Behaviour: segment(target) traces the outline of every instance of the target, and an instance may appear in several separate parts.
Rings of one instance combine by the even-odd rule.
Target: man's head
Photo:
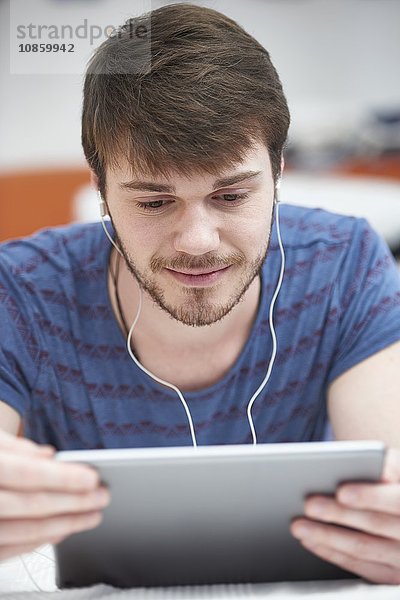
[[[226,16],[209,8],[187,4],[172,4],[126,22],[114,36],[107,39],[96,51],[89,65],[85,79],[82,124],[82,144],[88,163],[98,178],[101,194],[107,196],[106,169],[117,165],[121,159],[127,159],[132,169],[158,176],[178,171],[183,175],[197,173],[217,175],[238,163],[256,140],[264,143],[268,148],[274,180],[280,175],[282,150],[287,136],[290,117],[280,80],[267,51],[235,22]],[[131,33],[138,30],[149,30],[149,39],[143,51],[143,41]],[[148,43],[151,51],[140,66],[140,53],[147,53]]]
[[[279,78],[264,48],[231,19],[211,9],[187,4],[176,4],[163,7],[124,25],[116,36],[105,41],[96,52],[89,66],[85,81],[82,126],[82,141],[86,157],[110,212],[118,239],[130,269],[155,302],[173,317],[188,325],[200,326],[217,322],[236,305],[257,275],[267,251],[272,219],[274,190],[281,171],[282,152],[289,124],[289,113]],[[150,62],[137,69],[137,40],[130,33],[140,26],[150,31],[151,45]],[[209,271],[230,266],[210,282],[191,283],[175,273]],[[246,171],[260,172],[252,178],[241,177],[237,182],[220,181]],[[138,189],[131,181],[152,183],[145,189]],[[231,194],[248,195],[239,199]]]

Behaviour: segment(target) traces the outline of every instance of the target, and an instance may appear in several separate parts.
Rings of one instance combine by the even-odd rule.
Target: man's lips
[[[173,269],[168,269],[168,270],[186,275],[190,275],[194,276],[199,275],[207,275],[227,268],[227,266],[223,266],[225,267],[216,268],[209,270],[205,271],[193,270],[189,271]]]
[[[183,271],[183,272],[167,268],[166,271],[170,273],[174,278],[185,285],[205,287],[214,285],[218,280],[224,276],[224,273],[230,269],[231,265],[212,270],[213,271],[207,270],[208,271],[201,270]]]

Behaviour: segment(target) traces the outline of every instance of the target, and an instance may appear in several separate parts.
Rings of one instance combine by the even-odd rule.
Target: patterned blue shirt
[[[169,446],[191,445],[191,438],[185,411],[175,392],[152,380],[134,364],[127,352],[124,337],[113,314],[107,287],[107,270],[111,246],[98,222],[48,229],[27,238],[0,245],[0,398],[18,411],[23,418],[25,434],[38,442],[54,444],[57,449]],[[298,442],[323,440],[327,422],[326,389],[334,379],[361,361],[400,339],[400,278],[390,251],[365,220],[336,215],[325,211],[282,205],[280,223],[286,258],[285,276],[275,309],[275,322],[278,344],[276,362],[269,382],[255,402],[252,413],[259,442]],[[268,321],[269,305],[277,284],[281,259],[274,224],[269,254],[262,267],[260,300],[257,314],[242,352],[227,374],[211,386],[184,394],[192,415],[199,445],[250,443],[252,439],[246,413],[249,400],[264,378],[272,352],[272,342]]]

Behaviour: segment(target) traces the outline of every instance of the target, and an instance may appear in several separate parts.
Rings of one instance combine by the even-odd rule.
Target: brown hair
[[[126,158],[134,171],[167,177],[175,171],[187,177],[196,172],[216,175],[240,162],[256,141],[264,142],[269,151],[274,179],[279,175],[282,152],[291,118],[279,77],[265,48],[230,18],[212,9],[184,3],[165,6],[128,21],[100,45],[90,61],[85,79],[82,124],[82,145],[89,165],[99,178],[100,191],[104,194],[106,189],[105,168],[117,166],[122,158]],[[149,32],[149,39],[143,40],[143,31]],[[131,32],[141,32],[140,37]]]

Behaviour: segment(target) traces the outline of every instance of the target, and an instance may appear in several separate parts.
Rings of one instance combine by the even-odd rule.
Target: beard
[[[187,254],[170,259],[166,259],[153,255],[150,260],[148,271],[156,276],[165,268],[177,270],[212,269],[216,270],[231,265],[233,270],[238,269],[242,271],[234,290],[230,296],[225,302],[217,303],[210,301],[210,288],[181,286],[180,291],[185,298],[180,305],[174,305],[167,300],[163,289],[157,283],[154,277],[140,269],[120,238],[114,226],[115,236],[129,270],[143,290],[146,291],[155,304],[172,318],[187,326],[198,327],[209,326],[223,319],[237,304],[243,300],[246,292],[259,273],[268,253],[271,236],[272,222],[265,246],[255,259],[248,261],[243,253],[238,252],[229,254],[224,257],[208,256],[194,257]]]

